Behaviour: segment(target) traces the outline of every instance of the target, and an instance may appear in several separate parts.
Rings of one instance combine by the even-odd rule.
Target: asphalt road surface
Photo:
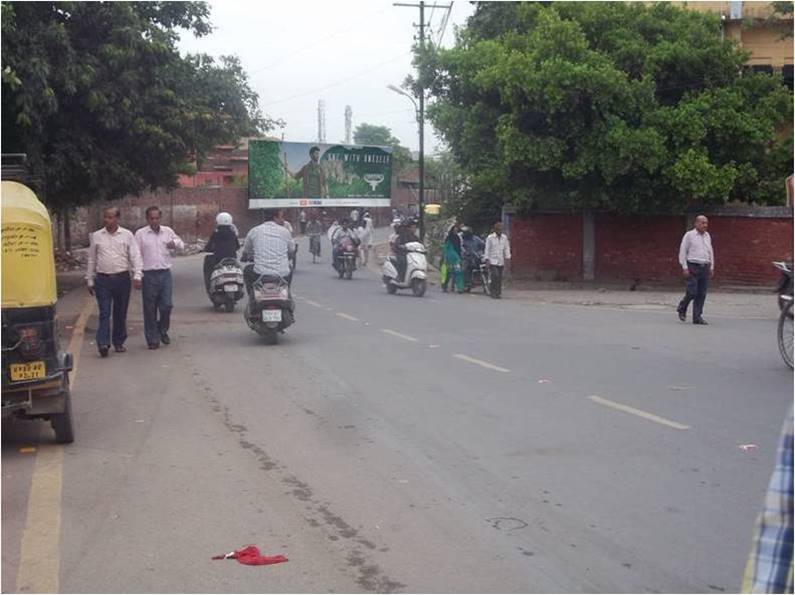
[[[127,353],[100,359],[92,342],[97,315],[89,316],[74,393],[77,441],[64,449],[52,445],[51,431],[40,422],[17,423],[5,432],[3,450],[3,592],[47,587],[64,592],[727,592],[738,591],[754,524],[773,465],[780,425],[792,398],[792,375],[776,353],[775,320],[714,319],[705,327],[679,323],[674,312],[606,310],[442,294],[435,286],[421,300],[405,292],[388,297],[375,271],[358,270],[352,281],[338,280],[330,266],[325,238],[322,263],[307,262],[307,240],[303,240],[293,287],[297,298],[297,320],[277,346],[267,346],[243,324],[241,313],[214,313],[203,290],[200,256],[176,259],[172,345],[149,352],[143,339],[140,294],[133,296]],[[210,558],[252,543],[266,554],[285,554],[289,563],[252,568]]]

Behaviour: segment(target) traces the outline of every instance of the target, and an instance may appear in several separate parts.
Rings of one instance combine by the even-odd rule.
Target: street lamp
[[[419,108],[413,96],[401,89],[391,84],[386,87],[392,91],[409,98],[414,106],[419,130],[419,197],[418,201],[419,205],[419,224],[420,240],[424,242],[424,107],[423,94],[421,93],[419,99]]]

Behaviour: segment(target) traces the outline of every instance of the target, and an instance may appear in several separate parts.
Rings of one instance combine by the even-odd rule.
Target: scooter
[[[357,247],[354,241],[348,237],[343,237],[339,244],[334,264],[334,268],[338,273],[340,279],[351,280],[353,272],[356,268],[357,251]]]
[[[385,260],[382,271],[382,279],[388,294],[395,294],[397,290],[411,288],[413,293],[417,297],[421,297],[425,294],[427,286],[427,262],[425,246],[420,242],[410,242],[404,245],[406,252],[407,263],[406,272],[402,281],[398,279],[398,262],[396,257],[391,256]]]
[[[242,268],[236,259],[232,258],[223,258],[215,267],[211,273],[208,294],[215,310],[219,310],[223,307],[228,313],[234,310],[236,302],[243,297],[244,287],[244,281]]]
[[[294,302],[291,296],[288,281],[279,276],[262,275],[252,283],[252,294],[247,300],[244,314],[244,318],[248,327],[265,339],[268,344],[275,345],[278,341],[278,336],[294,323]]]

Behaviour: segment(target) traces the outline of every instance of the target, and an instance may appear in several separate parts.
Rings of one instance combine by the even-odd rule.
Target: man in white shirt
[[[126,351],[127,325],[126,320],[131,288],[130,270],[133,272],[132,285],[137,289],[141,289],[142,269],[142,261],[138,244],[130,231],[118,225],[120,212],[117,207],[106,208],[103,216],[105,227],[90,234],[86,280],[89,293],[96,296],[99,312],[99,321],[96,337],[96,343],[101,357],[107,357],[111,342],[118,354]],[[111,311],[113,319],[111,339]]]
[[[156,205],[146,209],[147,226],[136,231],[135,238],[139,247],[143,263],[143,279],[142,292],[145,336],[149,349],[158,349],[161,341],[165,345],[171,344],[168,332],[170,325],[170,315],[172,306],[171,250],[184,248],[184,243],[170,227],[160,225],[161,211]]]
[[[489,267],[491,281],[490,294],[493,299],[501,299],[502,283],[503,272],[506,260],[511,260],[510,246],[508,236],[502,233],[502,222],[497,222],[494,226],[494,231],[487,237],[484,252],[484,257]]]
[[[679,260],[686,282],[686,292],[677,308],[678,317],[681,321],[685,321],[689,303],[693,300],[693,324],[702,325],[707,324],[702,315],[707,292],[709,278],[714,276],[715,259],[708,227],[708,220],[706,216],[700,215],[695,218],[695,225],[693,229],[685,233],[680,244]]]
[[[251,229],[245,239],[241,260],[253,260],[253,264],[247,265],[244,270],[244,278],[249,296],[251,295],[253,282],[261,275],[281,276],[290,284],[292,275],[290,263],[290,256],[295,250],[295,243],[290,232],[284,226],[283,210],[279,209],[265,209],[265,222]]]

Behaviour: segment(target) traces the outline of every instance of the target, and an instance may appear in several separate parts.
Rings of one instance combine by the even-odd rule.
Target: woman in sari
[[[444,266],[446,269],[446,274],[442,280],[442,290],[447,293],[449,281],[452,281],[458,293],[463,293],[464,289],[461,246],[461,238],[459,234],[460,228],[460,223],[456,221],[449,231],[444,244],[443,252]]]

